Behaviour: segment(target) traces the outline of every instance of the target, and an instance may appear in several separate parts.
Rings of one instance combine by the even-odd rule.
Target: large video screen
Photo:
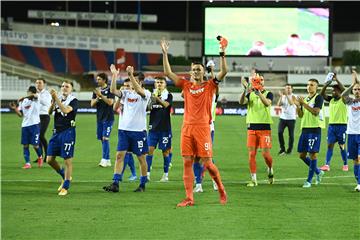
[[[329,8],[289,8],[285,7],[273,8],[265,7],[259,8],[251,7],[205,7],[205,14],[204,55],[217,55],[219,51],[219,45],[216,36],[220,35],[226,38],[229,42],[227,50],[227,55],[240,56],[329,56]]]

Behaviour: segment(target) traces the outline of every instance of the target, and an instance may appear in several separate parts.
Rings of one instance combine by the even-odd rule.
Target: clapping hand
[[[52,96],[52,99],[55,99],[57,97],[57,93],[55,89],[51,88],[49,91],[51,96]]]
[[[112,73],[112,74],[117,76],[119,73],[119,69],[116,69],[115,65],[113,64],[110,65],[110,70]]]

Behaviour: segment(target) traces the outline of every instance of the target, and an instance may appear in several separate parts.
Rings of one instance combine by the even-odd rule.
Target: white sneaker
[[[168,176],[166,176],[165,172],[160,180],[160,182],[168,182],[169,180]]]
[[[356,186],[354,190],[358,192],[360,192],[360,184],[358,184],[357,187]]]
[[[215,181],[213,180],[212,179],[213,185],[213,187],[214,191],[218,191],[218,187]]]
[[[110,160],[102,159],[101,160],[99,164],[97,164],[101,167],[105,167],[103,168],[107,167],[111,167],[111,161]]]
[[[203,192],[202,185],[200,184],[196,184],[195,188],[193,190],[194,193],[202,193]]]

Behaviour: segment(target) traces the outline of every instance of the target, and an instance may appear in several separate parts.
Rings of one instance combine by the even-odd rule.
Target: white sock
[[[257,173],[251,173],[251,178],[253,181],[257,181],[256,174]]]

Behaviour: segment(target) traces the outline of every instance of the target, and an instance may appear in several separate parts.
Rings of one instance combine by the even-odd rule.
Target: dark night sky
[[[158,14],[158,23],[143,23],[143,30],[149,30],[180,31],[185,31],[185,25],[186,3],[183,1],[160,2],[146,1],[141,3],[141,12],[144,14]],[[26,22],[35,22],[42,23],[42,20],[27,19],[27,9],[40,10],[59,10],[64,11],[66,8],[66,3],[62,1],[15,2],[5,1],[1,1],[1,16],[5,19],[8,17],[13,17],[15,21]],[[356,21],[360,7],[360,2],[329,2],[333,7],[333,32],[360,32],[360,20]],[[202,32],[202,18],[203,20],[202,6],[203,2],[189,2],[190,19],[189,22],[189,30],[193,32]],[[118,1],[116,4],[116,13],[137,13],[137,1],[132,2]],[[106,5],[104,1],[96,1],[91,3],[92,12],[114,12],[114,2],[110,1]],[[85,1],[80,2],[76,1],[68,1],[68,11],[89,11],[89,2]],[[137,23],[129,23],[117,22],[117,28],[126,29],[137,29]],[[92,26],[97,27],[107,27],[107,23],[102,22],[96,23],[92,22]],[[89,22],[83,21],[78,24],[87,27]],[[308,2],[296,3],[290,3],[304,6],[300,4],[309,4]],[[274,2],[270,3],[274,6],[279,3]],[[74,22],[69,21],[69,25],[74,25]],[[66,23],[59,20],[61,25]],[[264,4],[259,2],[256,5]],[[240,5],[245,3],[236,3]],[[319,0],[316,4],[320,4]]]

